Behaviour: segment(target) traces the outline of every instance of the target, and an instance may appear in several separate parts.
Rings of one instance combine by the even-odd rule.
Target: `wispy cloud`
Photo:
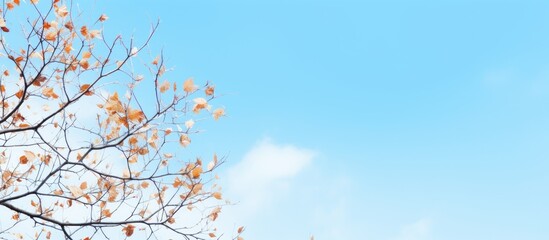
[[[251,230],[244,235],[248,238],[253,238],[254,234],[258,227],[265,224],[272,224],[275,219],[265,219],[265,217],[261,214],[270,209],[276,208],[276,211],[284,211],[285,207],[280,205],[284,202],[290,190],[298,183],[295,179],[306,169],[311,165],[316,154],[314,151],[287,144],[278,144],[269,139],[263,139],[257,143],[244,155],[240,161],[228,169],[223,179],[227,179],[224,185],[224,192],[229,199],[237,204],[225,207],[220,218],[219,227],[225,232],[233,232],[238,225],[244,225]],[[284,224],[293,225],[290,221]]]
[[[243,159],[228,171],[228,181],[227,190],[236,195],[243,201],[242,203],[248,209],[252,210],[260,206],[262,203],[276,195],[276,189],[280,190],[286,186],[292,178],[298,174],[305,168],[310,165],[315,155],[314,151],[290,145],[279,145],[274,143],[269,139],[264,139],[259,142],[250,150],[244,155]]]
[[[432,221],[427,218],[423,218],[411,224],[403,226],[401,231],[397,238],[394,240],[424,240],[429,239],[431,231],[432,225]]]

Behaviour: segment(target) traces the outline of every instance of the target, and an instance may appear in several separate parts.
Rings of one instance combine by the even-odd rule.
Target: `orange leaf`
[[[51,31],[47,33],[45,37],[45,40],[48,41],[55,41],[57,36],[57,33],[55,31]]]
[[[135,228],[136,227],[130,224],[126,225],[122,230],[125,234],[125,235],[129,237],[129,236],[133,235],[133,233]]]
[[[14,8],[14,4],[10,2],[6,3],[6,5],[8,10],[12,10]]]
[[[21,99],[23,96],[23,90],[19,90],[15,95],[17,98]]]
[[[213,197],[219,200],[223,199],[222,198],[222,194],[219,192],[214,192],[212,195]]]
[[[87,51],[82,54],[82,58],[87,59],[91,57],[91,52]]]
[[[43,27],[46,31],[47,30],[51,27],[51,24],[49,22],[45,21],[43,23]]]
[[[53,90],[53,88],[49,87],[45,87],[42,92],[42,94],[46,97],[51,98],[49,97],[56,99],[59,97]]]
[[[36,77],[33,82],[32,85],[37,86],[41,86],[41,85],[45,80],[46,82],[46,77],[45,77],[41,75],[40,75]]]
[[[28,160],[26,156],[24,155],[22,155],[19,159],[20,163],[23,164],[27,164],[28,162]]]
[[[65,26],[64,24],[65,28],[66,28],[71,32],[73,31],[74,27],[73,23],[70,21],[66,23],[65,22]]]
[[[105,14],[102,14],[99,18],[98,20],[102,22],[106,21],[108,18],[109,17]]]
[[[80,88],[80,92],[83,93],[85,94],[83,95],[89,96],[93,95],[93,92],[89,90],[89,89],[91,85],[89,84],[83,84]]]
[[[157,65],[159,61],[160,57],[161,56],[159,56],[155,57],[155,58],[152,62],[152,64]]]
[[[225,114],[225,113],[224,109],[216,109],[215,111],[214,109],[213,115],[212,113],[214,119],[217,120],[222,116],[226,115]]]
[[[183,185],[183,183],[177,176],[174,180],[173,187],[176,188],[177,188]]]
[[[208,86],[205,90],[205,94],[209,96],[214,94],[215,88],[215,86]]]
[[[106,210],[102,210],[102,215],[104,215],[106,217],[111,217],[112,215],[112,214],[109,209],[104,209]]]
[[[80,67],[85,70],[88,69],[89,65],[88,61],[86,59],[82,59],[79,63]]]
[[[128,118],[132,121],[142,122],[145,118],[145,114],[141,111],[136,109],[130,109],[128,113]]]
[[[195,167],[191,172],[192,178],[196,179],[199,178],[202,172],[202,167],[198,166],[199,167]]]
[[[208,107],[208,101],[203,98],[196,98],[193,101],[195,102],[195,106],[194,106],[193,111],[194,113],[198,113],[201,112],[199,111]]]
[[[88,30],[86,26],[82,26],[80,30],[80,33],[85,37],[87,37],[88,33]]]

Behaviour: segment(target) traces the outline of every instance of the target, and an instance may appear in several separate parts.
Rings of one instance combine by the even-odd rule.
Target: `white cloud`
[[[247,195],[260,193],[277,183],[289,179],[297,174],[310,164],[315,154],[313,151],[289,145],[275,145],[270,139],[265,139],[256,144],[243,158],[240,162],[230,169],[228,175],[229,183],[228,187],[230,191],[234,191],[239,194],[243,194]]]
[[[316,154],[314,151],[290,145],[285,145],[275,144],[270,139],[265,139],[260,141],[247,152],[239,162],[227,170],[227,174],[222,178],[227,180],[222,186],[224,186],[224,191],[230,200],[236,203],[236,205],[225,207],[218,223],[219,229],[227,233],[233,233],[238,226],[243,225],[250,230],[245,233],[245,238],[253,238],[254,235],[261,235],[262,233],[257,232],[260,225],[269,224],[273,224],[274,219],[267,219],[261,214],[270,209],[276,208],[276,212],[286,209],[283,203],[289,192],[298,182],[294,181],[312,162]],[[280,224],[293,224],[289,222],[285,221],[276,223]]]
[[[411,224],[404,226],[396,240],[422,240],[429,239],[430,234],[432,225],[431,219],[423,218]]]

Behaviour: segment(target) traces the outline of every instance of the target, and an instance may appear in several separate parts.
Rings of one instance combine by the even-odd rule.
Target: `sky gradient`
[[[317,240],[361,239],[384,240],[424,240],[549,239],[549,174],[549,5],[548,1],[356,1],[348,0],[330,1],[288,0],[266,1],[218,1],[210,0],[153,2],[120,0],[115,2],[96,1],[86,8],[109,15],[104,32],[144,39],[150,24],[160,19],[160,28],[151,43],[151,52],[163,49],[168,63],[182,82],[192,75],[196,82],[213,81],[224,96],[216,102],[226,107],[228,116],[218,123],[204,125],[205,132],[195,137],[189,155],[208,155],[213,152],[229,157],[220,174],[228,197],[239,204],[225,209],[220,219],[228,228],[243,225],[247,227],[245,239],[269,240],[282,239],[308,239],[312,233]]]

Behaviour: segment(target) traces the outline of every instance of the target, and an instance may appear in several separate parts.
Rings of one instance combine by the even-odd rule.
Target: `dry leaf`
[[[165,81],[159,86],[159,90],[162,94],[163,93],[170,89],[170,85],[171,86],[169,82],[167,81]]]
[[[99,18],[98,20],[102,22],[106,21],[108,18],[109,17],[105,14],[102,14]]]
[[[129,236],[133,235],[135,227],[136,226],[131,225],[133,224],[129,224],[125,226],[122,230],[125,234],[125,235],[129,237]]]
[[[218,109],[217,109],[213,111],[213,115],[212,113],[214,119],[217,120],[222,116],[226,115],[225,114],[225,113],[224,109],[220,109],[222,108]]]
[[[194,84],[193,80],[194,79],[190,78],[188,79],[184,82],[183,87],[184,91],[188,93],[194,92],[197,88]]]

